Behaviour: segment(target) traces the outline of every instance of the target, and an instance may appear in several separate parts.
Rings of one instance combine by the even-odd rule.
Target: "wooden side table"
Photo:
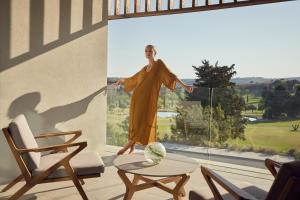
[[[199,163],[192,159],[187,157],[174,154],[168,153],[166,157],[159,164],[155,165],[148,163],[145,159],[143,154],[128,154],[119,156],[114,160],[114,164],[118,169],[118,174],[126,187],[126,192],[124,196],[124,200],[130,200],[135,192],[138,191],[154,187],[156,187],[169,193],[173,195],[174,200],[180,200],[182,196],[185,196],[186,194],[184,187],[190,177],[189,174],[199,167]],[[175,182],[175,187],[171,188],[164,184]],[[133,178],[132,181],[128,178],[128,174],[133,174]]]

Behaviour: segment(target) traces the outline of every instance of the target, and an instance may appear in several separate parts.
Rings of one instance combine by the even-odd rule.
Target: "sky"
[[[228,65],[235,64],[235,69],[237,73],[236,77],[262,77],[271,78],[300,77],[300,1],[287,2],[261,5],[201,12],[161,16],[116,20],[109,21],[108,28],[108,77],[129,77],[138,71],[148,63],[144,55],[144,47],[148,44],[154,44],[158,52],[156,59],[161,58],[173,72],[180,78],[196,78],[194,70],[191,66],[198,66],[202,64],[203,59],[209,60],[213,65],[217,60],[220,65]]]

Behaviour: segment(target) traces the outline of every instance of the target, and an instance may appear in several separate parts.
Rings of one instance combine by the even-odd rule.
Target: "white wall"
[[[55,131],[64,131],[81,129],[83,133],[82,140],[88,141],[88,150],[102,151],[106,140],[106,95],[104,89],[106,85],[107,63],[107,0],[0,0],[0,127],[6,127],[12,118],[21,113],[25,114],[35,135],[40,132]],[[0,134],[0,183],[6,182],[17,176],[20,172],[11,152],[1,131]]]

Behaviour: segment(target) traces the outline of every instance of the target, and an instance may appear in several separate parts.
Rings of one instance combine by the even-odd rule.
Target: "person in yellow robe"
[[[156,137],[157,103],[160,89],[162,84],[172,91],[174,90],[177,82],[190,93],[193,91],[193,87],[184,83],[173,73],[168,69],[164,62],[160,59],[155,60],[156,50],[153,45],[147,45],[145,48],[145,55],[148,60],[148,64],[131,77],[119,80],[113,84],[116,87],[123,84],[125,92],[133,91],[131,99],[129,115],[129,127],[128,142],[118,153],[118,155],[124,154],[130,147],[130,154],[133,150],[136,143],[143,145],[147,145],[148,143],[156,141]]]

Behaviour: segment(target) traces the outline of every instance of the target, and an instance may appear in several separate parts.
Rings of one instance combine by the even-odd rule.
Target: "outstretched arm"
[[[176,78],[178,79],[176,80],[186,91],[190,93],[193,92],[193,86],[189,85],[188,85],[180,80],[181,79]]]
[[[112,83],[113,87],[116,87],[123,84],[124,86],[124,88],[125,92],[129,92],[133,90],[140,82],[143,78],[144,74],[144,68],[141,69],[141,70],[132,76],[128,78],[120,79],[113,84]]]
[[[158,60],[161,62],[162,69],[161,74],[161,78],[162,82],[165,86],[171,90],[174,90],[177,82],[188,92],[191,93],[193,90],[193,86],[188,85],[183,82],[173,73],[170,70],[165,64],[162,60]]]

